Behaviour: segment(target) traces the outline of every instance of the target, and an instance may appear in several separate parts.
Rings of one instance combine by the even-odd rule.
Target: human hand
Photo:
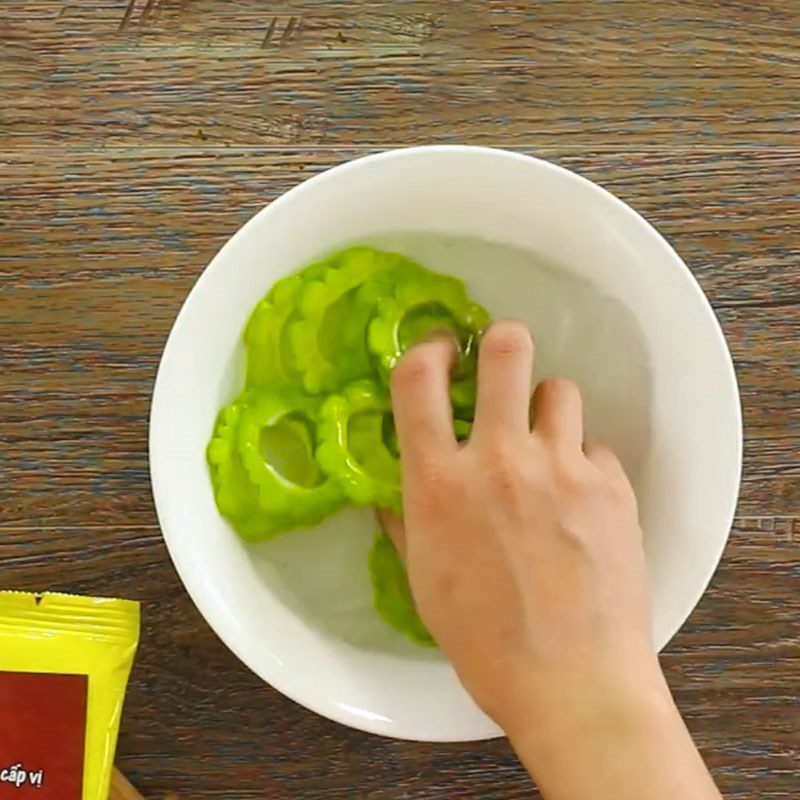
[[[651,643],[648,582],[634,492],[618,460],[606,446],[584,443],[581,397],[576,385],[558,378],[541,382],[533,398],[534,425],[529,424],[533,347],[529,331],[520,323],[500,322],[488,331],[480,347],[477,408],[472,436],[460,447],[454,438],[448,386],[456,351],[450,341],[436,340],[418,345],[405,355],[392,375],[393,406],[403,469],[404,520],[383,515],[386,528],[407,564],[410,584],[421,616],[475,701],[506,730],[534,776],[558,795],[560,783],[549,776],[547,765],[559,761],[559,748],[572,747],[588,730],[638,737],[644,725],[679,722]],[[597,750],[597,742],[589,736],[587,750]]]

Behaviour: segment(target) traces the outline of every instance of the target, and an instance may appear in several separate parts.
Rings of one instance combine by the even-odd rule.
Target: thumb
[[[384,531],[390,538],[402,559],[405,563],[406,557],[406,532],[403,518],[386,509],[376,509],[376,515],[381,526]]]

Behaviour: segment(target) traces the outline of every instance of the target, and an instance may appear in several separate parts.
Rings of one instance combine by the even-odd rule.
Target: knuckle
[[[400,360],[392,372],[391,378],[392,388],[402,390],[413,390],[427,384],[433,376],[435,371],[435,365],[424,349],[418,348],[406,353]]]
[[[460,483],[451,477],[444,468],[436,464],[421,467],[418,479],[418,490],[414,494],[416,507],[419,513],[431,520],[439,522],[451,515],[455,509],[463,507],[465,498]]]
[[[607,478],[602,485],[602,493],[604,500],[616,509],[624,509],[628,508],[637,509],[637,505],[636,498],[631,487],[625,480],[614,478]]]
[[[566,378],[560,377],[552,377],[544,379],[540,385],[541,391],[563,399],[580,399],[580,391],[577,385],[572,381]]]
[[[571,552],[579,554],[584,554],[589,550],[590,538],[586,527],[578,524],[564,524],[560,531],[561,540],[570,548]]]
[[[501,359],[530,354],[533,350],[533,344],[530,332],[524,324],[514,321],[501,321],[492,326],[484,337],[481,347],[486,355]]]
[[[587,445],[585,450],[587,458],[597,468],[599,476],[598,483],[598,493],[602,495],[605,500],[615,505],[632,505],[636,508],[636,498],[630,483],[615,452],[608,446],[602,443],[593,442]]]
[[[457,592],[459,581],[457,572],[451,569],[444,569],[436,575],[435,580],[438,595],[444,599],[448,599],[454,596]]]
[[[416,482],[422,490],[421,495],[437,501],[449,502],[458,489],[453,473],[440,459],[432,457],[422,458],[416,469]]]
[[[583,497],[592,491],[591,479],[586,470],[581,469],[579,465],[575,464],[570,461],[564,460],[557,466],[557,476],[556,480],[559,490],[567,496]]]
[[[485,467],[487,477],[493,490],[505,497],[515,497],[521,493],[521,484],[523,480],[522,472],[513,448],[507,443],[497,439],[487,450]]]
[[[602,443],[596,442],[586,443],[584,450],[587,459],[597,467],[602,473],[609,474],[622,469],[616,455],[611,448]]]
[[[447,482],[447,474],[439,461],[431,458],[427,458],[422,461],[419,467],[419,474],[422,481],[428,491],[441,491]]]
[[[585,451],[588,458],[592,459],[596,458],[606,460],[604,459],[615,458],[613,451],[606,444],[599,442],[590,442],[586,444]]]
[[[583,498],[592,507],[596,508],[601,507],[615,511],[620,511],[630,507],[635,507],[635,501],[632,490],[626,481],[615,476],[589,469],[566,470],[562,475],[562,479],[565,490]]]

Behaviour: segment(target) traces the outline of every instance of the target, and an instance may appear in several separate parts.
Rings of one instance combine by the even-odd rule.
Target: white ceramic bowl
[[[232,651],[265,681],[306,707],[345,724],[384,735],[423,740],[472,740],[500,734],[465,695],[449,665],[435,654],[414,647],[385,627],[372,609],[365,559],[374,526],[367,511],[347,511],[313,531],[295,533],[253,548],[242,544],[215,508],[203,453],[218,409],[236,394],[241,380],[241,330],[252,307],[277,279],[338,246],[365,240],[407,251],[433,268],[462,273],[473,293],[496,316],[519,316],[532,326],[537,343],[537,374],[560,372],[577,380],[586,394],[587,429],[618,448],[638,491],[652,585],[654,642],[660,649],[681,626],[701,596],[721,556],[736,505],[741,463],[741,417],[736,381],[729,352],[713,312],[689,270],[663,238],[643,218],[606,191],[567,170],[539,160],[499,150],[468,147],[426,147],[388,152],[350,162],[310,179],[260,211],[229,240],[199,278],[178,315],[163,354],[153,396],[150,432],[151,477],[158,515],[169,551],[181,578],[203,616]]]

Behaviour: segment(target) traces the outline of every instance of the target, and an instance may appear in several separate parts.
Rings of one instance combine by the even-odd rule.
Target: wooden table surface
[[[146,447],[149,400],[160,352],[179,305],[210,257],[245,218],[295,183],[343,160],[391,146],[425,142],[463,142],[502,145],[551,159],[606,186],[653,221],[684,257],[714,305],[733,352],[741,388],[746,436],[744,476],[737,518],[722,564],[699,607],[662,659],[685,717],[727,798],[800,797],[800,459],[800,252],[798,190],[800,183],[800,6],[797,2],[433,0],[315,0],[268,3],[244,0],[1,0],[0,22],[0,586],[129,596],[145,602],[143,641],[130,687],[118,763],[147,797],[250,799],[520,798],[533,796],[527,779],[505,742],[445,747],[395,742],[345,729],[305,711],[258,681],[224,648],[196,612],[167,559],[151,501]]]

